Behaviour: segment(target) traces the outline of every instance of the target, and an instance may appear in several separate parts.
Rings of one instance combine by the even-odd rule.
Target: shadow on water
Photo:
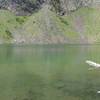
[[[43,79],[43,78],[40,77],[40,76],[33,74],[31,75],[25,72],[21,72],[23,73],[17,73],[15,77],[15,74],[13,78],[12,77],[8,77],[8,79],[2,79],[2,84],[0,84],[0,99],[5,100],[44,100],[45,96],[45,87],[46,85]],[[6,83],[3,83],[4,82]]]
[[[43,91],[45,91],[45,87],[46,85],[43,80],[40,76],[36,75],[32,74],[34,75],[30,75],[25,73],[23,74],[21,73],[17,76],[19,76],[13,84],[13,87],[12,88],[15,96],[13,100],[44,100],[45,96],[45,92]]]

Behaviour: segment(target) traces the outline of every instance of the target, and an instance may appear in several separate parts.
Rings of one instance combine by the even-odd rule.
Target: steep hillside
[[[15,40],[21,42],[26,42],[24,41],[31,43],[29,42],[34,43],[40,43],[38,44],[42,43],[44,44],[53,43],[71,43],[75,41],[78,36],[77,32],[76,34],[75,32],[71,25],[69,21],[68,22],[69,18],[67,16],[65,20],[63,16],[59,16],[53,12],[48,9],[48,6],[44,6],[40,11],[36,13],[29,17],[27,21],[25,22],[21,28],[17,29],[14,35]]]
[[[0,10],[0,43],[5,42],[7,42],[13,39],[13,35],[12,31],[18,27],[20,27],[21,24],[25,21],[26,17],[20,17],[16,16],[10,12],[5,10]]]
[[[0,3],[2,3],[0,12],[0,43],[5,43],[3,42],[10,43],[25,43],[44,44],[51,44],[64,43],[75,44],[73,43],[79,44],[98,43],[100,42],[100,9],[98,5],[98,7],[93,4],[91,6],[91,2],[88,2],[88,0],[23,0],[0,0]],[[18,14],[17,16],[15,15]]]
[[[65,16],[59,16],[53,12],[48,9],[48,6],[45,6],[38,12],[29,17],[25,23],[23,23],[22,27],[16,30],[14,37],[16,40],[17,41],[21,42],[34,43],[40,44],[41,43],[45,44],[56,43],[79,43],[83,44],[92,43],[96,43],[100,41],[99,34],[100,36],[100,14],[98,10],[99,9],[89,8],[82,8],[74,12],[69,15]]]

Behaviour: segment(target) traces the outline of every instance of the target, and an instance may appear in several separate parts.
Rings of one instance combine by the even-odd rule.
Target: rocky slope
[[[81,7],[86,6],[90,6],[92,4],[92,0],[0,0],[0,8],[5,9],[7,9],[13,12],[18,15],[26,15],[30,13],[32,13],[37,10],[41,8],[41,6],[48,4],[52,10],[53,10],[58,13],[63,14],[70,12],[68,11],[73,11]]]
[[[0,0],[0,8],[2,9],[6,9],[10,11],[11,11],[17,15],[21,15],[19,16],[23,15],[21,16],[25,15],[28,15],[32,13],[41,7],[41,5],[45,2],[42,0]]]

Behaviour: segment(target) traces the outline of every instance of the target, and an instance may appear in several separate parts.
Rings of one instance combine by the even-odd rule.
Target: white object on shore
[[[100,94],[100,91],[97,91],[98,94]]]
[[[100,64],[94,62],[89,60],[88,60],[85,62],[94,68],[89,68],[89,70],[96,69],[96,68],[100,68]]]

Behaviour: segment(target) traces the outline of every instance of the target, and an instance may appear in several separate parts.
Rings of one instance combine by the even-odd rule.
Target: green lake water
[[[90,66],[85,63],[86,60],[91,60],[100,63],[100,46],[98,45],[81,45],[83,46],[77,45],[44,45],[38,46],[40,45],[21,46],[5,45],[1,45],[0,48],[0,100],[100,100],[100,94],[97,94],[97,91],[100,91],[100,70],[93,70],[89,71],[88,69],[89,67]]]

